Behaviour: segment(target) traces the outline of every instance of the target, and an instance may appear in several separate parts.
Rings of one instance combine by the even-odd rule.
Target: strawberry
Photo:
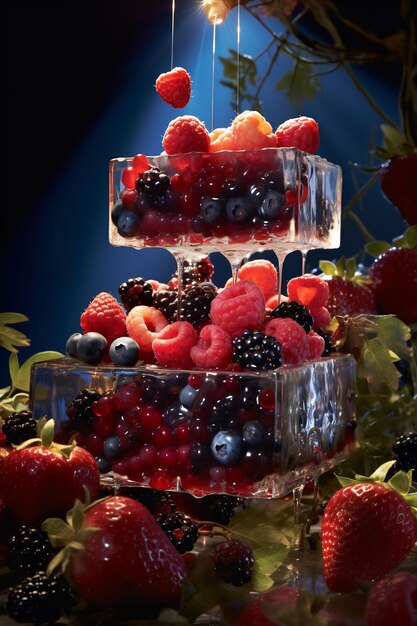
[[[404,323],[409,324],[417,321],[417,252],[411,248],[401,247],[392,247],[377,257],[371,265],[371,277],[377,312],[381,314],[393,314],[400,318]]]
[[[2,494],[6,507],[21,524],[37,526],[47,517],[53,515],[64,515],[76,499],[84,496],[85,487],[94,499],[97,495],[99,490],[99,474],[94,457],[87,451],[73,444],[65,446],[53,442],[54,421],[39,420],[39,438],[29,440],[13,449],[2,463]]]
[[[403,561],[417,540],[417,520],[407,500],[415,499],[414,495],[404,496],[404,481],[411,485],[411,477],[403,472],[398,472],[387,484],[378,481],[388,470],[394,462],[388,462],[382,466],[369,478],[357,477],[371,482],[359,482],[349,479],[340,479],[345,486],[334,494],[328,502],[323,518],[322,527],[322,542],[324,569],[324,574],[327,585],[332,591],[351,591],[356,589],[359,581],[370,581],[377,580],[388,574]],[[401,488],[401,494],[394,489],[399,484]]]
[[[175,108],[184,108],[190,99],[191,91],[191,80],[187,71],[181,67],[177,67],[168,72],[160,74],[156,81],[156,91],[163,100]]]
[[[328,261],[320,261],[320,267],[324,273],[323,277],[327,280],[329,291],[329,298],[326,306],[331,316],[349,316],[363,314],[375,314],[376,311],[373,292],[370,285],[370,279],[356,271],[356,265],[352,259],[345,260],[343,257],[335,264]]]
[[[403,217],[409,225],[417,225],[417,154],[406,155],[395,156],[383,164],[380,171],[380,180],[381,190],[388,200],[397,207]]]
[[[365,610],[367,626],[392,626],[395,624],[401,624],[401,626],[416,626],[417,622],[417,576],[408,571],[400,571],[384,578],[375,584],[372,588],[368,596]]]
[[[139,502],[127,497],[114,496],[93,503],[85,508],[78,499],[71,514],[67,515],[67,524],[61,519],[52,518],[44,522],[42,529],[48,533],[52,545],[63,547],[51,563],[48,573],[61,565],[79,595],[90,604],[97,606],[120,606],[132,604],[150,605],[155,604],[160,605],[176,603],[180,597],[182,583],[186,576],[186,567],[181,557],[150,512]]]

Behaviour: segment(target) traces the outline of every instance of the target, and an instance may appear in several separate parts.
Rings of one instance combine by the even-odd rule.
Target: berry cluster
[[[21,411],[12,413],[4,422],[1,429],[6,438],[5,441],[6,446],[18,445],[29,439],[36,437],[36,421],[33,417],[32,412],[28,410]]]
[[[209,259],[205,258],[198,262],[187,264],[183,290],[179,290],[177,276],[173,275],[167,285],[137,277],[129,279],[118,288],[127,313],[111,295],[104,292],[97,295],[82,314],[80,322],[86,334],[75,333],[67,341],[66,354],[94,365],[106,359],[121,367],[135,366],[140,356],[145,362],[178,369],[237,369],[258,371],[278,368],[282,365],[299,365],[308,360],[313,360],[331,353],[331,342],[325,331],[330,321],[330,315],[326,307],[329,290],[327,281],[317,276],[307,275],[290,280],[288,284],[289,299],[278,303],[276,293],[277,271],[270,261],[263,260],[249,261],[239,269],[237,284],[227,282],[224,289],[218,289],[211,281],[213,267]],[[117,332],[125,334],[113,339],[109,349],[106,337],[112,338]]]
[[[318,146],[318,126],[312,118],[302,117],[288,120],[274,132],[267,120],[258,111],[244,111],[235,118],[229,128],[216,129],[209,134],[203,123],[194,116],[186,115],[173,119],[164,133],[163,144],[166,155],[149,160],[142,154],[136,155],[122,173],[121,180],[123,187],[111,210],[111,219],[120,238],[137,238],[145,245],[169,247],[180,243],[211,244],[258,242],[271,242],[288,234],[291,222],[296,223],[298,206],[306,201],[310,190],[306,173],[308,164],[300,152],[298,156],[300,168],[292,168],[287,165],[285,149],[291,148],[315,153]],[[332,210],[325,219],[318,210],[316,224],[309,225],[318,237],[328,238],[332,220]],[[185,70],[176,67],[168,76],[162,75],[161,80],[169,82],[168,101],[172,98],[172,85],[177,80],[182,81]],[[317,165],[317,180],[326,173]],[[317,184],[317,195],[321,194],[323,185]],[[277,147],[284,149],[264,151],[260,149]]]

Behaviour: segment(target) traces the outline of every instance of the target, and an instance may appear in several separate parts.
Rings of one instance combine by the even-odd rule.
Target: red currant
[[[124,186],[129,189],[135,189],[135,185],[137,177],[137,173],[133,167],[129,166],[128,167],[124,169],[121,178],[121,180]]]

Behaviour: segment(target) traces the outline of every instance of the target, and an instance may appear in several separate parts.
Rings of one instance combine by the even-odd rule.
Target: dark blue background
[[[171,0],[153,0],[105,2],[34,2],[17,0],[4,10],[2,25],[4,102],[3,129],[5,162],[2,169],[4,202],[1,213],[0,248],[0,311],[18,311],[31,319],[18,327],[32,339],[32,346],[21,351],[21,361],[37,351],[51,349],[64,351],[67,337],[79,329],[79,315],[98,291],[108,291],[117,296],[118,285],[132,275],[167,280],[176,266],[166,251],[113,248],[108,242],[108,162],[114,156],[130,156],[139,152],[159,154],[162,136],[170,120],[178,114],[195,114],[209,125],[212,29],[204,18],[197,1],[177,0],[174,64],[185,66],[193,78],[193,98],[184,111],[173,110],[159,99],[153,86],[159,73],[170,70]],[[369,147],[380,141],[379,120],[342,70],[322,78],[323,89],[315,100],[297,108],[273,87],[289,66],[286,60],[279,63],[263,92],[264,114],[274,128],[287,118],[305,114],[315,118],[320,126],[320,155],[344,168],[344,201],[366,177],[353,169],[351,163],[369,164]],[[358,209],[364,221],[377,238],[390,239],[403,231],[406,224],[383,197],[377,184]],[[397,76],[367,68],[358,74],[381,107],[397,121]],[[309,268],[315,266],[319,258],[334,258],[344,254],[351,257],[363,244],[352,221],[344,221],[341,251],[314,252],[309,258]],[[241,52],[256,54],[265,42],[265,31],[242,12]],[[227,126],[234,115],[230,105],[230,92],[216,83],[214,126]],[[236,47],[236,11],[217,30],[217,48],[221,55]],[[228,263],[218,254],[212,256],[216,266],[215,281],[222,283],[229,274]],[[0,354],[0,386],[8,383],[7,354]],[[296,274],[301,266],[298,254],[287,263],[284,278]],[[216,63],[216,78],[221,78],[221,65]]]

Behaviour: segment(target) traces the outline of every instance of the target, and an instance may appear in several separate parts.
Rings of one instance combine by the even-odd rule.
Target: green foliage
[[[236,111],[237,105],[237,95],[238,75],[239,77],[239,95],[241,102],[246,101],[251,109],[261,111],[261,103],[257,95],[252,94],[250,90],[250,86],[255,86],[258,75],[256,63],[250,55],[241,54],[234,50],[229,48],[229,56],[225,57],[219,56],[219,59],[223,66],[223,74],[224,78],[219,82],[224,86],[232,90],[232,100],[231,105],[234,111]]]
[[[317,77],[314,75],[312,65],[297,58],[294,63],[292,68],[285,74],[282,77],[275,86],[276,90],[286,91],[286,94],[290,102],[296,106],[302,106],[306,100],[313,100],[321,89],[320,83]]]
[[[404,133],[393,126],[388,124],[382,124],[381,129],[383,136],[383,142],[382,147],[376,149],[375,154],[381,158],[386,160],[398,155],[407,155],[416,153],[416,148],[411,145],[407,140]]]
[[[11,384],[5,387],[0,389],[0,418],[3,419],[12,413],[27,409],[29,401],[29,395],[31,367],[35,363],[63,357],[62,353],[54,351],[48,351],[36,353],[30,357],[20,366],[17,352],[19,347],[25,347],[30,345],[30,341],[24,334],[9,327],[8,324],[14,324],[29,320],[27,317],[18,313],[0,313],[0,346],[10,351],[9,364],[9,372]]]

